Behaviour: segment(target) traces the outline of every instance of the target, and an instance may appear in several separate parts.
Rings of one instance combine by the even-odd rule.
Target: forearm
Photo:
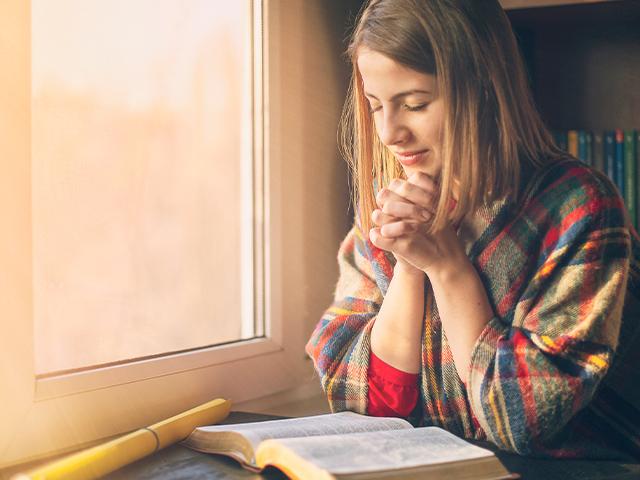
[[[467,261],[460,266],[449,271],[429,275],[442,325],[450,348],[452,353],[456,369],[462,381],[466,383],[473,348],[480,334],[494,315],[493,310],[489,302],[485,288],[472,264]]]
[[[402,267],[399,263],[394,270],[394,274],[372,329],[371,336],[371,347],[376,356],[385,362],[398,369],[410,373],[416,373],[420,371],[421,353],[421,338],[424,309],[424,284],[425,276],[423,272]]]

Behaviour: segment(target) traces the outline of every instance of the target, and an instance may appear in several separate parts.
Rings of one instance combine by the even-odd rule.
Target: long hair
[[[435,75],[439,94],[443,97],[445,109],[442,142],[442,170],[438,180],[440,192],[431,231],[437,231],[451,221],[457,222],[466,214],[485,204],[501,199],[517,199],[521,192],[521,180],[524,173],[564,155],[555,145],[536,108],[529,88],[522,59],[509,21],[497,0],[371,0],[361,11],[346,52],[352,64],[352,77],[341,120],[340,135],[341,151],[349,163],[352,179],[352,200],[365,232],[372,226],[370,215],[375,208],[374,185],[387,186],[393,178],[404,178],[404,172],[391,152],[379,140],[363,89],[362,79],[357,66],[358,49],[364,46],[416,71]],[[458,198],[452,211],[449,200],[456,182]]]

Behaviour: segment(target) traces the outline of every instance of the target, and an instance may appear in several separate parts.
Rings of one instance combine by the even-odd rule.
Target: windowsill
[[[239,403],[232,406],[233,411],[240,411],[263,414],[291,417],[297,417],[330,413],[329,405],[322,390],[318,379],[315,377],[297,388],[254,400]]]
[[[328,404],[317,378],[313,379],[297,388],[254,400],[233,405],[233,410],[246,412],[250,415],[254,414],[287,417],[297,417],[330,413]],[[68,453],[61,455],[0,470],[0,480],[10,480],[15,474],[32,469],[69,454]],[[94,444],[103,443],[109,439],[104,439]]]

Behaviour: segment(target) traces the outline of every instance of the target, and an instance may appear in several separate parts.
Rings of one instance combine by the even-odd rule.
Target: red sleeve
[[[418,389],[417,385],[418,375],[405,372],[397,369],[378,358],[375,354],[371,351],[368,374],[368,415],[377,416],[407,417],[416,405],[418,397]]]

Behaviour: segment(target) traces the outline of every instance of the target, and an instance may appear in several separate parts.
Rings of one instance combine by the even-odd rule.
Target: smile
[[[396,157],[402,165],[407,167],[415,164],[423,158],[427,154],[428,150],[421,150],[423,151],[409,152],[403,153],[395,152]]]

